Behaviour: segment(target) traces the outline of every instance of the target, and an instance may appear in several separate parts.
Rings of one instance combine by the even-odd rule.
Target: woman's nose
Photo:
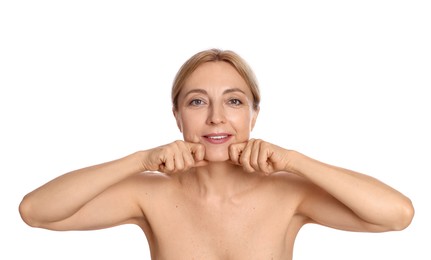
[[[208,112],[208,116],[207,123],[210,124],[219,124],[224,123],[226,122],[225,113],[223,106],[219,106],[211,105]]]

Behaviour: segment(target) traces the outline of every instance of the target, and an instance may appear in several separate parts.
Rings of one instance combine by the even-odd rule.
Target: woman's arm
[[[314,220],[329,226],[337,226],[337,223],[343,222],[343,219],[336,219],[339,217],[347,216],[349,212],[341,214],[336,213],[337,207],[333,199],[334,198],[350,209],[355,215],[366,223],[359,223],[357,227],[348,227],[348,229],[362,231],[378,231],[401,230],[407,227],[411,222],[414,215],[414,209],[411,200],[395,189],[372,177],[350,170],[330,165],[313,159],[295,151],[288,151],[289,162],[287,166],[287,170],[305,178],[332,196],[327,196],[317,189],[310,191],[304,202],[303,209],[307,209],[309,216]]]
[[[60,176],[47,183],[26,195],[23,199],[19,207],[20,213],[23,219],[28,225],[36,227],[43,227],[49,223],[57,222],[69,218],[89,202],[95,198],[111,186],[123,180],[132,175],[140,172],[144,170],[141,163],[142,152],[138,152],[120,159],[70,172]]]
[[[349,170],[323,163],[308,157],[298,152],[285,149],[262,140],[251,139],[246,143],[231,145],[229,151],[231,160],[235,163],[240,165],[247,171],[256,171],[268,174],[280,171],[290,172],[300,176],[308,182],[301,185],[304,189],[302,202],[298,209],[301,214],[320,224],[347,230],[364,231],[377,231],[400,230],[406,228],[412,220],[414,213],[414,209],[410,199],[399,192],[378,180],[369,176]]]
[[[96,229],[131,222],[138,217],[143,215],[136,193],[143,187],[137,187],[139,182],[130,177],[146,171],[159,171],[167,173],[173,173],[185,170],[189,168],[203,164],[204,150],[203,145],[187,143],[180,140],[175,142],[148,150],[137,152],[120,159],[98,165],[85,168],[67,173],[47,183],[26,195],[19,206],[20,213],[24,221],[31,226],[57,230]]]

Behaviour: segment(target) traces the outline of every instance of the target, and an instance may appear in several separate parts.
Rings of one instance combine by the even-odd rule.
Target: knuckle
[[[251,173],[251,172],[255,172],[255,169],[249,166],[247,167],[247,171]]]
[[[176,146],[180,146],[183,142],[184,141],[178,140],[177,140],[173,142]]]
[[[190,159],[191,160],[186,160],[184,164],[183,170],[185,170],[193,166],[194,164],[194,160]]]
[[[176,163],[175,168],[177,170],[182,170],[184,167],[184,163],[180,162],[182,163]]]
[[[265,171],[266,169],[267,171],[267,166],[268,166],[266,161],[260,161],[259,163],[259,167]]]
[[[197,151],[200,152],[204,152],[205,148],[206,147],[202,144],[197,144],[196,148],[197,146]]]
[[[259,169],[260,168],[260,164],[257,162],[251,162],[251,166],[255,169]]]
[[[240,156],[239,159],[240,164],[242,165],[246,165],[248,162],[248,160],[244,157],[246,156]]]

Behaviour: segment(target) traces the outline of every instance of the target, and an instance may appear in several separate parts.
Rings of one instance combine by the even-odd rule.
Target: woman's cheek
[[[198,135],[193,133],[189,131],[186,131],[186,129],[183,133],[184,141],[194,143],[200,143],[201,140],[200,139]]]

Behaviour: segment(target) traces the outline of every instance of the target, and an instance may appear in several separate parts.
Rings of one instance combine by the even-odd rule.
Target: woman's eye
[[[229,102],[230,104],[235,105],[237,106],[242,104],[241,100],[237,99],[230,99]]]
[[[203,100],[198,99],[195,99],[191,100],[189,104],[193,106],[199,106],[204,104]]]

